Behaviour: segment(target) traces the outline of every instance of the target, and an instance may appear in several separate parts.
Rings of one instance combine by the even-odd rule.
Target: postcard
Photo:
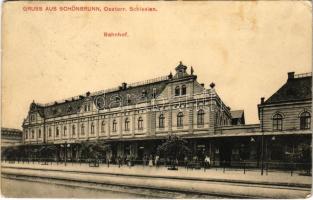
[[[3,198],[134,198],[199,198],[203,199],[222,198],[303,198],[311,196],[312,172],[312,6],[310,1],[7,1],[2,4],[2,14],[1,133],[1,189]]]

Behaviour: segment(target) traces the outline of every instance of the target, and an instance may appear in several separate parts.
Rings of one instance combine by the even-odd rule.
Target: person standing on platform
[[[150,155],[149,160],[149,166],[152,167],[153,165],[153,157],[154,156]]]

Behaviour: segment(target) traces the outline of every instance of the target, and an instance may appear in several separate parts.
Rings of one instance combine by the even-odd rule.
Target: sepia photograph
[[[209,1],[6,1],[2,3],[1,44],[1,198],[68,198],[91,199],[238,199],[244,198],[271,199],[302,199],[311,197],[312,179],[312,1]]]

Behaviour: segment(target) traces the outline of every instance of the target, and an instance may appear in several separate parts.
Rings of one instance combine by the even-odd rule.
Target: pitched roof
[[[312,99],[312,76],[307,76],[301,77],[300,75],[299,78],[297,77],[288,78],[287,82],[277,91],[269,98],[265,101],[265,104],[277,103],[282,102],[295,101]]]
[[[82,99],[77,99],[79,100],[74,100],[49,106],[45,107],[44,108],[44,116],[47,118],[60,117],[62,116],[74,114],[79,112],[81,106],[84,100]]]
[[[232,118],[242,118],[244,114],[244,110],[232,110],[234,111],[230,111]]]
[[[88,95],[82,95],[57,102],[51,103],[44,105],[33,102],[30,107],[30,112],[38,112],[42,118],[43,117],[47,119],[56,117],[60,117],[77,113],[80,111],[81,107],[86,99],[93,101],[99,96],[105,95],[106,103],[106,108],[113,108],[121,105],[118,103],[114,104],[116,95],[122,99],[122,105],[131,105],[153,99],[154,98],[153,93],[155,88],[155,95],[158,96],[164,89],[169,80],[168,76],[166,76],[157,78],[140,82],[129,84],[126,88],[120,87],[103,91],[97,92],[93,94],[89,93]],[[142,93],[146,94],[144,99]]]

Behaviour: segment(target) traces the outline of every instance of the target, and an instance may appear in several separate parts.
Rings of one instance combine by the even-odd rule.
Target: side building
[[[266,100],[261,97],[261,102],[258,106],[258,110],[262,133],[265,135],[265,139],[264,144],[268,147],[265,153],[266,159],[272,162],[282,161],[298,163],[311,163],[312,133],[312,123],[311,119],[312,111],[312,74],[308,73],[295,75],[295,72],[289,72],[287,82],[270,97]]]
[[[10,128],[1,127],[1,147],[3,148],[11,146],[19,145],[23,143],[22,142],[23,131],[18,129]]]
[[[22,140],[23,134],[22,130],[11,128],[9,128],[1,127],[1,157],[2,159],[6,159],[15,157],[15,152],[11,149],[21,145],[22,145]]]

